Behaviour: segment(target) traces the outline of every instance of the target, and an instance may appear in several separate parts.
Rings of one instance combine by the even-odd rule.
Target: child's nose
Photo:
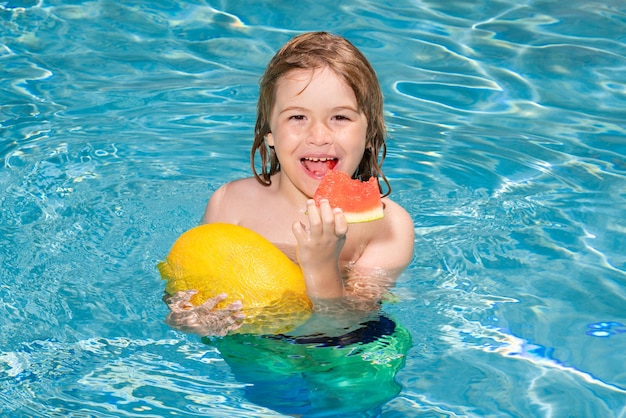
[[[332,143],[332,132],[330,128],[326,124],[322,123],[315,123],[311,128],[308,134],[307,142],[314,145],[324,145]]]

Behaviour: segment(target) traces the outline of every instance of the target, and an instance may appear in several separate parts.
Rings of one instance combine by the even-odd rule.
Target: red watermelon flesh
[[[378,183],[376,178],[372,177],[367,181],[363,182],[352,178],[347,174],[340,171],[331,170],[324,176],[317,189],[313,197],[318,207],[322,199],[328,200],[332,208],[342,208],[348,223],[355,223],[372,221],[384,217],[382,201]]]

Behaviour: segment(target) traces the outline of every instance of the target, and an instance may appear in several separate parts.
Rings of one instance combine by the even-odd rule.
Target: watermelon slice
[[[348,223],[355,223],[372,221],[382,218],[384,215],[382,201],[377,179],[373,177],[364,182],[353,179],[347,174],[336,170],[331,170],[324,176],[317,189],[313,197],[318,207],[321,199],[327,199],[332,208],[342,208]]]

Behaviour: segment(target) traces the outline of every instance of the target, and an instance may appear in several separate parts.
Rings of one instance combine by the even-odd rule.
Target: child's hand
[[[343,284],[339,267],[339,257],[345,243],[348,226],[345,216],[340,209],[332,209],[327,199],[321,200],[319,209],[312,199],[307,202],[307,214],[309,223],[308,227],[297,221],[293,226],[293,230],[297,243],[297,256],[304,273],[307,286],[307,291],[310,297],[333,298],[343,296]]]
[[[337,263],[344,244],[348,227],[344,214],[340,209],[332,209],[326,199],[321,200],[319,209],[315,204],[313,199],[307,201],[307,214],[309,223],[308,227],[300,222],[294,224],[293,229],[298,245],[298,258],[301,265],[314,265],[331,261]]]
[[[198,292],[194,290],[176,292],[173,296],[166,295],[162,298],[171,310],[166,319],[167,324],[179,330],[204,336],[210,335],[217,336],[224,336],[229,332],[238,329],[242,324],[245,315],[240,312],[243,306],[240,301],[236,301],[230,304],[224,309],[215,309],[216,305],[228,296],[225,294],[221,294],[206,301],[201,305],[195,306],[190,302],[191,297]]]

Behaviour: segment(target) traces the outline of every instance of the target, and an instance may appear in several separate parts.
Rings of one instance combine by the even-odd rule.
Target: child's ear
[[[274,142],[272,133],[270,132],[268,132],[264,137],[265,140],[268,146],[272,147],[274,146]]]

